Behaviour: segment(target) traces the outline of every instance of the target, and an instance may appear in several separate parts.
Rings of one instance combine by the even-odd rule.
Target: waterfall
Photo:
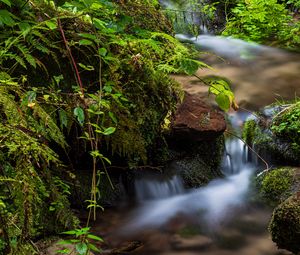
[[[250,183],[250,177],[254,170],[255,166],[249,162],[245,162],[247,152],[242,141],[236,138],[232,138],[226,140],[226,152],[224,156],[222,169],[225,176],[223,179],[216,179],[210,182],[207,186],[195,189],[187,190],[183,188],[182,181],[178,176],[174,175],[170,177],[154,176],[147,175],[146,177],[139,176],[135,182],[137,197],[140,206],[133,213],[129,222],[124,229],[128,232],[135,232],[141,229],[161,226],[177,215],[180,214],[193,215],[199,218],[200,221],[204,222],[212,228],[216,226],[226,218],[230,218],[232,208],[243,205]]]
[[[135,180],[135,188],[137,201],[142,202],[149,200],[153,200],[158,199],[171,197],[175,195],[182,194],[184,191],[183,183],[180,177],[175,175],[170,177],[171,178],[166,178],[161,175],[148,175],[145,177],[141,177]]]

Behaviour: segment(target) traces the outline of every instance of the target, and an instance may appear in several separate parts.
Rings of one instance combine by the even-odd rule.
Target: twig
[[[79,84],[82,95],[84,95],[83,85],[81,79],[77,66],[77,64],[72,54],[71,48],[69,47],[67,39],[66,39],[64,31],[62,27],[60,18],[58,16],[57,20],[59,28],[60,31],[66,48],[71,59],[72,64],[74,68],[78,84]]]
[[[262,171],[265,172],[269,171],[270,168],[269,167],[268,163],[249,145],[246,142],[246,141],[237,135],[231,132],[226,130],[225,132],[232,136],[236,137],[237,138],[245,144],[259,159],[265,164],[266,168],[266,169]]]

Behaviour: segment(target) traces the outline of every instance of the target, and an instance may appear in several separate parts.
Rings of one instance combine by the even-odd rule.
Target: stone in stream
[[[182,103],[178,108],[174,118],[171,124],[171,133],[167,140],[172,157],[170,159],[171,162],[170,167],[175,170],[182,177],[185,188],[193,188],[202,186],[214,178],[222,176],[220,169],[221,162],[223,157],[224,145],[223,134],[226,128],[226,123],[223,114],[218,110],[209,105],[198,95],[194,94],[190,94],[186,92],[185,97]]]
[[[226,123],[223,114],[219,111],[209,106],[205,103],[196,95],[185,93],[184,99],[182,103],[179,107],[172,122],[172,131],[173,137],[176,137],[176,139],[188,141],[201,141],[210,139],[215,138],[221,135],[226,129]]]

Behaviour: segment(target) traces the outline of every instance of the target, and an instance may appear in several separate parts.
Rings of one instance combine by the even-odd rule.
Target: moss
[[[280,113],[273,118],[270,128],[274,134],[278,137],[282,138],[292,143],[296,149],[297,148],[300,152],[300,134],[299,132],[300,128],[300,124],[299,120],[300,116],[300,102],[297,102],[287,107]]]
[[[244,123],[242,137],[247,144],[252,145],[255,137],[256,132],[257,124],[255,120],[249,120]]]
[[[293,165],[299,164],[300,160],[300,147],[295,143],[290,142],[282,137],[279,137],[270,130],[269,121],[263,119],[258,120],[260,121],[248,120],[244,125],[242,137],[248,144],[253,146],[256,151],[264,158],[268,161],[280,164],[283,162]]]
[[[184,148],[187,154],[183,156],[183,158],[179,160],[174,160],[173,166],[178,169],[179,173],[183,179],[184,183],[187,188],[193,188],[202,186],[206,184],[214,178],[222,176],[220,169],[221,161],[223,157],[224,147],[224,138],[225,137],[221,136],[213,140],[198,142],[194,144],[190,143],[188,148]]]
[[[269,228],[270,234],[271,232],[272,239],[277,245],[280,248],[286,249],[296,254],[300,253],[300,201],[299,196],[295,195],[285,201],[276,208],[273,213]]]
[[[272,204],[278,204],[279,202],[284,200],[291,195],[294,172],[294,170],[295,169],[286,167],[284,168],[272,169],[274,170],[265,173],[261,178],[260,176],[258,180],[260,183],[260,193],[262,196],[264,198]]]

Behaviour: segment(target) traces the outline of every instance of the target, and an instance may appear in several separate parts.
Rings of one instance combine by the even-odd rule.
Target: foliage
[[[297,103],[293,104],[286,108],[274,117],[271,125],[271,129],[273,133],[277,136],[282,138],[292,143],[293,146],[299,148],[300,144],[300,121],[299,123],[300,115],[300,102],[295,102]]]
[[[64,240],[57,243],[60,245],[70,245],[74,246],[72,250],[68,248],[64,248],[64,249],[58,251],[59,254],[68,254],[75,252],[76,255],[85,255],[90,254],[91,251],[95,252],[99,252],[102,251],[98,249],[92,242],[103,242],[103,240],[101,237],[94,235],[89,232],[90,228],[91,227],[87,227],[85,228],[77,229],[63,232],[63,234],[68,235],[74,236],[74,238],[72,239]]]
[[[244,123],[242,135],[243,140],[249,145],[252,145],[255,138],[255,134],[258,132],[256,132],[257,124],[255,120],[248,120]]]
[[[181,96],[179,85],[169,78],[168,72],[183,72],[191,74],[204,64],[191,56],[190,51],[171,36],[163,32],[170,32],[170,24],[156,8],[156,4],[151,1],[114,2],[103,0],[48,1],[38,0],[25,2],[20,1],[0,0],[0,112],[1,117],[0,130],[0,183],[1,229],[0,248],[6,254],[34,254],[30,239],[76,227],[79,221],[71,213],[68,198],[70,191],[69,186],[75,179],[72,163],[86,164],[86,157],[90,156],[92,168],[92,185],[89,203],[90,214],[101,207],[98,203],[100,195],[99,186],[103,174],[110,181],[106,165],[112,164],[106,155],[115,154],[129,161],[134,166],[147,162],[149,152],[162,132],[162,127],[166,118],[172,115]],[[80,248],[86,247],[88,239],[81,239]],[[91,238],[86,232],[81,236]],[[30,246],[29,252],[23,247]]]
[[[237,37],[243,39],[260,43],[270,43],[275,41],[278,44],[291,48],[299,47],[300,39],[298,34],[299,32],[299,24],[297,21],[293,21],[285,4],[276,2],[277,0],[266,1],[256,0],[240,0],[237,4],[231,11],[231,16],[223,33],[224,35]]]

